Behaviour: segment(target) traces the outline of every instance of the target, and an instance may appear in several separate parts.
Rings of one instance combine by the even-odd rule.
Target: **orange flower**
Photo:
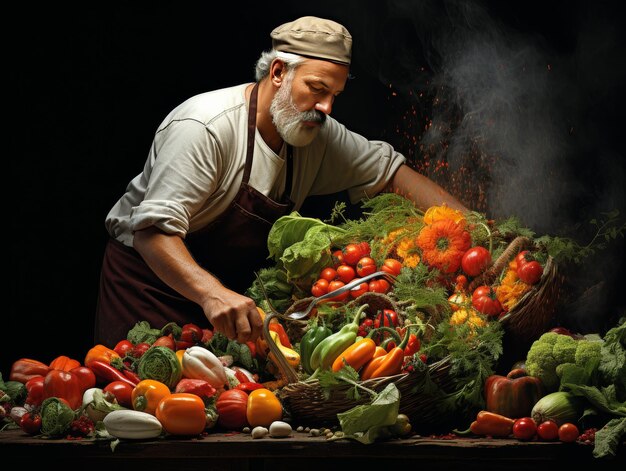
[[[392,246],[392,249],[388,252],[393,256],[397,256],[401,261],[404,266],[413,268],[416,267],[420,260],[414,237],[406,236],[405,234],[410,231],[404,227],[391,232],[383,239],[382,244],[388,246]]]
[[[421,249],[423,261],[428,265],[435,268],[446,274],[454,273],[459,269],[463,255],[471,247],[471,238],[470,233],[464,230],[464,222],[457,223],[449,219],[442,219],[423,227],[416,240],[417,246]]]
[[[516,269],[517,265],[515,261],[511,261],[507,270],[500,284],[496,289],[496,297],[506,311],[510,311],[519,301],[523,295],[527,293],[531,289],[531,285],[525,283],[518,279]]]
[[[425,224],[429,225],[437,221],[446,219],[454,221],[456,223],[462,222],[463,227],[465,222],[465,217],[461,211],[450,208],[445,204],[439,206],[433,206],[428,209],[424,215],[423,219]]]

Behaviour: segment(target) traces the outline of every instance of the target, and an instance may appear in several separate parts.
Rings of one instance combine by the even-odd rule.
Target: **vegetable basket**
[[[278,363],[278,367],[286,380],[286,384],[275,391],[292,420],[310,426],[332,426],[338,423],[337,413],[345,412],[354,407],[371,401],[369,394],[361,390],[356,397],[349,391],[355,387],[348,383],[342,383],[325,390],[317,379],[301,380],[298,374],[285,358],[274,342],[270,341],[269,323],[277,314],[273,312],[266,315],[264,322],[263,336]],[[389,384],[394,382],[400,393],[400,413],[406,414],[414,425],[431,429],[445,422],[441,408],[436,407],[455,391],[449,374],[450,364],[447,357],[428,365],[422,363],[423,368],[417,368],[412,372],[360,381],[358,384],[372,391],[380,392]],[[357,305],[368,304],[368,309],[375,312],[380,308],[395,307],[394,300],[384,295],[365,294],[351,302]],[[300,339],[306,331],[307,320],[293,320],[278,314],[280,318],[285,321],[285,328],[291,338]],[[299,309],[311,299],[307,298],[296,301],[285,314]]]

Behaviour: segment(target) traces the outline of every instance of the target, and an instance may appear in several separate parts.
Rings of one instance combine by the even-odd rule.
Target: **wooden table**
[[[610,460],[600,460],[592,457],[592,446],[574,443],[522,442],[518,440],[462,438],[452,440],[417,436],[401,440],[393,440],[367,445],[348,440],[328,441],[323,437],[312,437],[307,433],[294,431],[291,437],[278,439],[273,438],[253,439],[247,434],[230,434],[215,432],[200,438],[188,439],[162,439],[138,441],[124,440],[112,451],[109,441],[86,440],[46,439],[27,436],[19,430],[6,430],[0,433],[0,455],[4,459],[16,457],[18,463],[27,464],[29,469],[38,469],[33,466],[59,464],[69,470],[91,470],[104,469],[108,471],[165,469],[175,471],[196,469],[206,471],[216,470],[329,471],[336,469],[356,470],[373,469],[381,471],[492,470],[544,470],[568,469],[561,466],[576,465],[577,469],[625,470],[626,466],[626,449],[622,447],[617,457]]]

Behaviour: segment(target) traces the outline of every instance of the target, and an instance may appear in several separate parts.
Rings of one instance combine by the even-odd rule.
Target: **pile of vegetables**
[[[362,283],[353,290],[319,304],[299,332],[276,316],[268,323],[269,337],[241,344],[198,324],[153,326],[142,320],[115,346],[94,345],[81,360],[60,356],[49,363],[23,357],[14,363],[7,382],[0,379],[0,410],[4,423],[22,428],[26,433],[50,437],[85,436],[113,439],[153,438],[164,435],[196,435],[214,430],[240,430],[251,427],[255,438],[290,434],[289,414],[280,402],[280,390],[286,383],[285,368],[292,370],[300,381],[316,381],[326,390],[349,383],[351,396],[369,395],[370,402],[336,414],[340,433],[332,439],[347,438],[369,443],[392,436],[406,436],[419,428],[400,412],[401,395],[393,383],[378,393],[363,386],[363,380],[427,371],[429,364],[444,359],[449,363],[449,383],[445,392],[426,376],[423,385],[436,400],[429,404],[447,427],[469,426],[466,432],[478,435],[570,441],[597,427],[595,456],[613,455],[626,430],[626,355],[623,323],[605,334],[575,337],[547,331],[531,346],[523,364],[514,367],[505,377],[494,374],[503,350],[501,320],[542,277],[547,258],[572,259],[581,253],[580,247],[560,238],[537,237],[514,218],[497,222],[476,213],[464,214],[441,205],[421,213],[406,198],[385,193],[363,203],[364,217],[358,220],[343,220],[342,205],[336,207],[329,222],[300,216],[297,211],[276,221],[268,236],[268,250],[274,266],[260,270],[246,294],[256,301],[260,314],[285,312],[301,301],[333,291],[356,279],[382,270],[393,276]],[[494,272],[494,262],[520,236],[531,242],[515,254],[500,273]],[[610,233],[611,238],[623,235],[624,227]]]

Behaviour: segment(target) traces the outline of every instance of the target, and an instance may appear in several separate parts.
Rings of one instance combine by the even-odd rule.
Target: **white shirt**
[[[248,113],[245,90],[249,83],[196,95],[187,100],[173,110],[158,128],[142,173],[136,176],[127,186],[126,191],[107,215],[105,224],[110,235],[126,245],[132,246],[133,232],[153,225],[167,233],[179,235],[184,238],[186,234],[202,228],[219,216],[233,200],[241,184],[246,158]],[[310,145],[293,149],[293,180],[291,198],[297,211],[308,195],[325,195],[347,190],[352,204],[379,193],[406,159],[387,143],[380,141],[369,141],[328,116],[318,135]],[[257,131],[255,138],[254,158],[249,184],[258,191],[275,200],[279,199],[284,191],[286,175],[285,146],[278,155],[270,149]]]

